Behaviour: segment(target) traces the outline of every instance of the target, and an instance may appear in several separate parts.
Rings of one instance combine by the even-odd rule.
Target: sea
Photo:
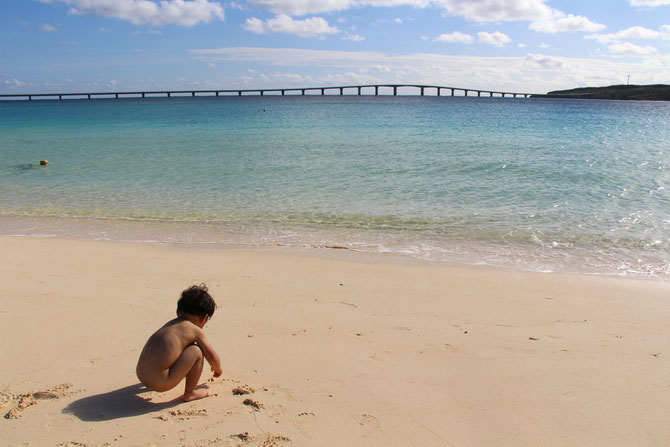
[[[0,235],[142,242],[175,248],[222,250],[232,247],[327,248],[396,255],[428,261],[491,266],[538,272],[558,272],[670,280],[670,103],[531,98],[343,95],[244,96],[0,101]]]

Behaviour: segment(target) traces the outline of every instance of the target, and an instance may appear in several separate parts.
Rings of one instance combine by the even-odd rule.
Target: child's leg
[[[197,385],[202,372],[204,361],[204,357],[201,348],[194,344],[187,347],[178,358],[169,370],[168,375],[168,381],[174,383],[170,388],[175,387],[182,378],[186,378],[185,392],[183,397],[185,401],[193,400],[209,396],[208,390],[196,390]]]
[[[196,345],[191,345],[186,349],[197,349],[198,353],[198,360],[193,365],[193,366],[186,376],[185,384],[184,401],[190,401],[210,396],[209,393],[206,389],[196,389],[203,369],[204,361],[204,356],[200,347]]]

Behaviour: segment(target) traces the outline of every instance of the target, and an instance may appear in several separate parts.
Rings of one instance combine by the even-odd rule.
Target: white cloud
[[[39,28],[44,32],[57,32],[58,30],[53,26],[49,24],[44,24]]]
[[[554,57],[547,56],[540,54],[528,53],[525,61],[528,66],[539,69],[556,69],[563,68],[566,64],[562,59]]]
[[[386,65],[374,65],[368,67],[360,68],[359,71],[367,73],[368,72],[389,73],[392,71],[390,67]]]
[[[228,8],[242,11],[247,10],[247,5],[242,4],[235,1],[231,1],[227,3],[227,6]]]
[[[358,34],[353,34],[346,32],[344,37],[341,38],[344,40],[348,40],[356,42],[360,42],[365,40],[365,37],[362,36]]]
[[[291,17],[285,14],[281,14],[264,22],[256,18],[248,18],[243,28],[256,34],[279,33],[291,34],[303,37],[313,37],[328,34],[334,34],[340,32],[338,28],[330,26],[327,21],[320,17],[314,17],[302,20],[295,20]]]
[[[402,24],[403,22],[404,21],[400,18],[396,18],[395,20],[394,18],[394,22],[398,24]]]
[[[533,21],[530,26],[530,30],[547,33],[570,32],[595,32],[606,28],[606,26],[598,23],[593,22],[584,16],[577,16],[570,14],[566,14],[558,10],[552,9],[546,12],[540,17]]]
[[[497,31],[493,33],[483,32],[478,32],[478,42],[493,45],[501,48],[512,40],[508,36],[503,33]]]
[[[532,21],[546,14],[549,8],[545,5],[544,0],[435,0],[435,4],[442,7],[451,14],[463,16],[469,20],[479,22],[510,21]]]
[[[210,22],[215,19],[224,20],[224,10],[220,3],[207,0],[162,0],[158,3],[148,0],[39,0],[45,3],[63,3],[71,6],[68,14],[79,15],[89,14],[126,20],[136,25],[147,25],[158,26],[169,25],[192,26],[202,22]]]
[[[260,76],[265,80],[275,83],[287,83],[296,85],[300,85],[304,82],[306,77],[301,74],[295,73],[287,73],[275,72],[270,74],[261,74]]]
[[[608,85],[626,82],[621,73],[629,74],[639,84],[667,83],[667,74],[670,70],[670,57],[655,53],[647,56],[644,60],[632,62],[616,59],[560,58],[534,54],[518,57],[487,57],[430,53],[395,55],[370,51],[336,51],[277,48],[232,47],[225,48],[190,50],[193,55],[207,62],[216,61],[251,63],[261,66],[287,67],[293,73],[301,73],[305,76],[314,75],[313,80],[323,85],[336,85],[336,74],[355,72],[370,77],[370,83],[402,83],[450,86],[523,92],[543,92],[586,85]],[[330,78],[323,75],[324,70],[334,75]],[[276,83],[267,82],[269,87],[277,87]],[[384,69],[375,71],[375,67],[384,67]],[[310,85],[318,85],[311,81]]]
[[[456,31],[449,34],[442,34],[433,40],[437,42],[452,43],[460,43],[469,44],[473,42],[473,37],[470,35]]]
[[[670,0],[629,0],[631,5],[634,6],[649,6],[653,7],[665,5],[670,5]]]
[[[3,81],[3,85],[10,87],[21,87],[25,85],[25,83],[15,78],[14,78],[10,80],[5,80]]]
[[[360,6],[375,6],[384,7],[406,5],[418,7],[425,7],[433,3],[429,0],[248,0],[251,4],[278,14],[303,15],[339,11]]]
[[[632,55],[647,55],[658,52],[656,48],[652,46],[646,46],[642,47],[628,42],[623,42],[625,43],[620,43],[609,45],[608,48],[612,53]]]
[[[626,39],[655,39],[661,36],[660,32],[639,26],[634,26],[616,33],[602,34],[591,34],[584,37],[588,39],[594,39],[603,44],[606,44]]]
[[[580,31],[595,32],[605,28],[605,26],[594,22],[585,17],[568,14],[548,6],[545,0],[248,0],[251,4],[278,14],[301,15],[339,11],[361,6],[388,7],[405,5],[419,8],[434,7],[443,9],[449,14],[463,17],[470,21],[479,22],[524,21],[531,21],[531,29],[536,31],[553,33],[567,31]]]
[[[517,21],[531,21],[530,28],[535,31],[550,33],[580,31],[589,31],[594,32],[605,28],[605,26],[594,22],[585,17],[572,15],[550,7],[544,2],[547,0],[434,0],[434,3],[443,7],[451,14],[464,16],[468,20],[479,22]]]

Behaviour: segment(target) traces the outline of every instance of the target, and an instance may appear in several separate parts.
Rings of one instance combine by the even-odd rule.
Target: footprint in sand
[[[232,435],[228,437],[236,441],[241,441],[246,444],[258,442],[256,445],[260,447],[279,447],[291,445],[291,439],[285,436],[272,433],[267,433],[257,436],[253,436],[246,432]]]
[[[365,427],[365,431],[361,436],[364,438],[368,437],[372,433],[380,428],[380,424],[377,418],[371,415],[367,414],[361,414],[354,417],[361,426]]]
[[[311,426],[315,418],[315,414],[311,412],[303,412],[298,414],[297,418],[294,422],[294,424],[302,434],[306,437],[311,438],[312,434]]]
[[[55,387],[44,390],[40,390],[22,394],[14,394],[7,392],[0,393],[0,408],[10,407],[9,411],[3,416],[7,419],[18,419],[26,409],[31,406],[36,404],[41,400],[54,400],[74,394],[77,391],[68,391],[74,385],[70,384],[62,384]]]
[[[164,421],[173,420],[188,420],[194,417],[205,416],[209,415],[206,409],[197,409],[192,407],[184,410],[179,409],[170,411],[153,417]]]
[[[259,447],[278,447],[287,446],[292,444],[291,439],[285,436],[272,433],[266,433],[259,444]]]

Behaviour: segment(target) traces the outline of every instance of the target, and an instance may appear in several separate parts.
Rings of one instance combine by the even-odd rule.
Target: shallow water
[[[342,246],[364,251],[400,253],[431,260],[498,265],[530,270],[670,277],[670,208],[667,146],[670,141],[670,107],[669,103],[494,98],[349,96],[263,97],[243,97],[0,102],[0,234],[22,234],[219,246],[227,244],[309,246]],[[39,166],[39,159],[49,159],[49,166]]]

